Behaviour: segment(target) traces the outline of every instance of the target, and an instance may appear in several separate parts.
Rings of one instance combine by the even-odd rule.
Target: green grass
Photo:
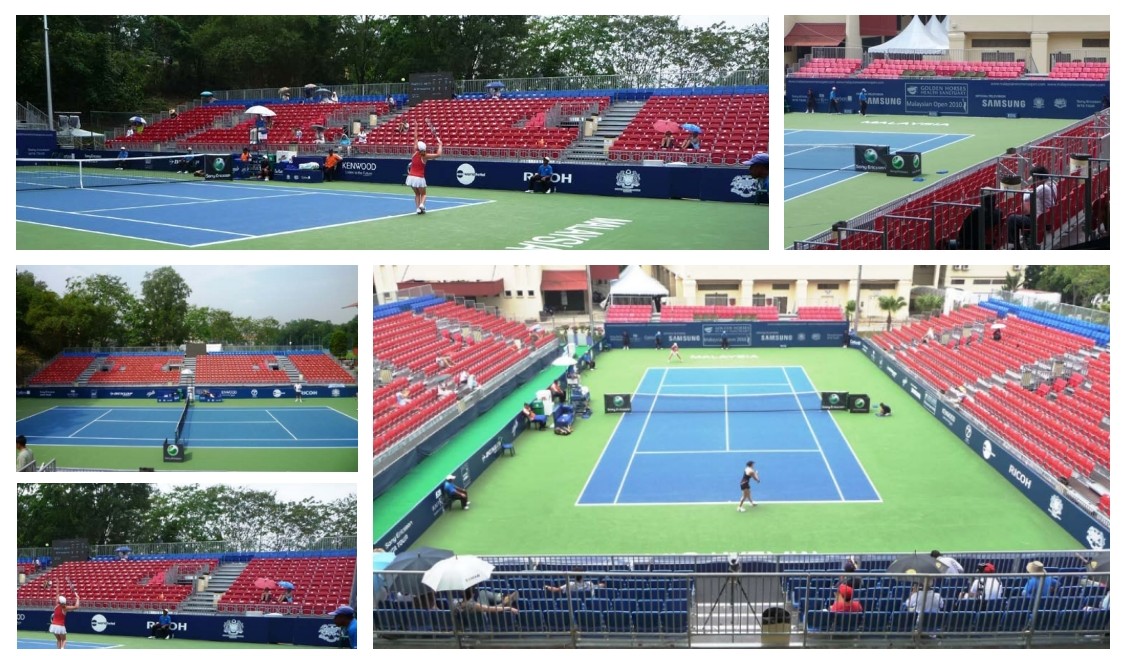
[[[716,350],[686,350],[687,367],[803,366],[817,389],[839,389],[868,393],[875,402],[885,401],[895,409],[890,420],[835,412],[835,418],[884,501],[880,503],[828,504],[763,504],[742,515],[730,505],[579,507],[575,504],[618,419],[598,412],[589,420],[579,420],[573,435],[564,439],[547,432],[528,432],[518,440],[516,458],[500,458],[471,486],[471,512],[452,511],[441,518],[416,543],[475,554],[569,554],[758,551],[877,552],[882,551],[1075,549],[1078,544],[856,350],[826,349],[739,349],[720,359],[695,359],[694,355],[715,356]],[[666,366],[666,353],[644,350],[616,351],[599,357],[597,370],[582,379],[594,393],[634,389],[645,368]],[[375,535],[398,519],[403,499],[417,500],[432,490],[443,476],[436,468],[426,475],[411,474],[383,499],[375,500]],[[429,460],[458,449],[457,440],[475,441],[491,427],[471,427]],[[737,472],[714,472],[730,479],[730,500],[738,498]],[[519,403],[533,385],[513,399]],[[761,463],[762,476],[767,476],[767,463]]]
[[[311,647],[300,647],[293,645],[286,645],[229,641],[212,641],[190,640],[173,638],[169,640],[148,640],[148,638],[116,636],[69,632],[68,641],[79,643],[93,643],[111,645],[116,648],[164,650],[171,649],[222,649],[297,648],[308,649]],[[46,631],[29,631],[21,630],[17,632],[17,639],[54,640],[54,636]]]
[[[734,203],[573,195],[562,193],[547,195],[475,189],[433,187],[430,197],[450,196],[494,201],[490,203],[431,213],[423,217],[411,216],[235,242],[211,247],[218,249],[274,249],[467,250],[520,248],[520,243],[597,218],[628,220],[632,222],[578,244],[553,247],[560,250],[661,250],[766,249],[768,245],[768,207]],[[17,249],[79,250],[98,249],[134,250],[173,249],[178,247],[146,241],[17,222]],[[333,182],[330,190],[388,193],[412,196],[400,185]],[[273,182],[267,183],[237,182],[232,184],[264,184],[309,190],[309,184]]]
[[[1038,119],[973,118],[969,117],[873,116],[789,113],[785,116],[784,129],[852,131],[866,133],[928,133],[969,134],[973,136],[924,155],[924,183],[917,183],[908,178],[891,178],[881,174],[862,174],[847,181],[805,195],[785,203],[784,243],[789,246],[793,241],[807,238],[829,228],[836,221],[850,219],[872,209],[937,183],[954,173],[1000,155],[1010,146],[1019,146],[1072,124],[1070,120]],[[936,170],[948,170],[948,175],[937,175]]]
[[[161,471],[358,471],[357,449],[347,448],[310,449],[280,448],[270,450],[257,448],[194,449],[188,444],[187,461],[183,463],[163,463],[161,450],[153,447],[137,448],[125,447],[101,448],[94,446],[51,447],[32,444],[30,446],[39,464],[56,458],[59,468],[123,469],[134,470],[141,467],[151,467]],[[57,406],[136,407],[137,401],[122,399],[37,399],[19,398],[16,403],[16,418],[21,419]],[[305,405],[331,407],[357,420],[357,397],[344,398],[305,399]],[[271,402],[250,399],[224,400],[223,407],[264,408]]]

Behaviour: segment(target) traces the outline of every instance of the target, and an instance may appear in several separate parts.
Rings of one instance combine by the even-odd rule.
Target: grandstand
[[[1067,647],[1108,645],[1107,570],[1094,568],[1110,545],[1110,331],[1105,313],[1048,303],[1040,293],[1002,294],[993,282],[1019,267],[864,267],[855,278],[854,267],[740,267],[667,265],[624,269],[609,287],[605,311],[589,317],[605,331],[577,339],[579,383],[592,389],[591,414],[573,422],[573,436],[530,431],[519,409],[554,381],[568,386],[572,375],[562,360],[433,440],[407,443],[415,458],[375,462],[375,546],[400,555],[421,545],[480,555],[496,568],[480,588],[518,596],[516,614],[466,614],[454,609],[458,593],[440,595],[424,609],[403,596],[411,577],[376,554],[375,611],[376,647],[643,647],[723,646],[882,647]],[[395,296],[392,286],[375,286],[389,318],[414,311],[374,337],[376,354],[385,334],[429,333],[421,317],[440,300]],[[944,308],[907,318],[874,315],[854,331],[844,301],[857,299],[860,313],[876,313],[877,297],[932,295],[944,295]],[[736,479],[746,459],[755,459],[763,482],[751,486],[756,506],[738,515]],[[936,545],[963,565],[963,575],[936,569],[909,574],[898,559],[937,562],[925,555]],[[449,473],[471,493],[472,513],[462,513],[438,487]],[[388,382],[375,411],[376,431],[396,403],[395,394],[418,383],[399,379]],[[830,611],[845,575],[862,610],[851,614]],[[942,596],[940,607],[907,608],[913,583]],[[1002,587],[990,600],[961,599],[980,575]],[[848,412],[820,408],[828,390],[864,400]],[[656,333],[683,346],[681,364],[652,349]],[[664,288],[644,302],[635,284],[640,273]],[[639,411],[608,413],[614,397],[627,393]],[[453,266],[409,273],[454,280]],[[864,413],[871,404],[892,406],[888,419]],[[520,493],[528,487],[551,490],[528,504]],[[785,452],[806,445],[816,463]],[[728,333],[733,349],[717,351],[717,336]],[[1039,586],[1038,560],[1054,580]],[[586,344],[596,367],[580,358]],[[375,285],[393,278],[379,269]]]
[[[183,641],[244,641],[263,647],[276,642],[318,647],[337,642],[337,634],[323,629],[332,625],[325,615],[340,606],[354,604],[356,580],[354,538],[325,540],[315,550],[267,551],[240,550],[234,544],[216,543],[130,545],[125,559],[117,549],[120,545],[99,545],[90,559],[59,562],[58,556],[45,548],[22,548],[17,560],[21,573],[17,591],[18,630],[43,630],[58,595],[78,591],[82,609],[69,613],[68,629],[78,642],[91,630],[127,640],[127,636],[148,637],[153,612],[168,608],[175,621],[174,637]],[[293,582],[293,602],[264,601],[258,580]],[[274,624],[270,617],[283,617],[283,624]]]
[[[902,16],[846,16],[843,24],[824,17],[789,16],[786,56],[789,88],[786,146],[785,241],[794,249],[1031,249],[1105,248],[1108,240],[1110,142],[1109,75],[1106,22],[1097,17],[1046,17],[946,16],[927,20]],[[877,167],[858,166],[855,146],[886,144],[890,152],[921,152],[915,173],[893,177],[889,160]],[[820,114],[853,115],[845,125]],[[1031,191],[1044,185],[1054,189],[1053,198]],[[860,116],[859,95],[867,97],[867,115]],[[832,92],[838,100],[834,107],[827,99]]]

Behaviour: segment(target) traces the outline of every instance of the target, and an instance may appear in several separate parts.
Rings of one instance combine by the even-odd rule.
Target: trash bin
[[[791,616],[790,612],[781,607],[768,607],[761,613],[761,624],[762,630],[761,645],[765,647],[785,647],[790,646],[791,632]]]
[[[583,132],[583,136],[592,136],[597,132],[598,121],[597,117],[587,117],[585,121]]]

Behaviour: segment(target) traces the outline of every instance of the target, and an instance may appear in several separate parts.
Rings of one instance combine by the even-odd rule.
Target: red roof
[[[845,23],[803,23],[797,22],[785,37],[784,46],[837,46],[845,40]]]
[[[567,271],[546,270],[542,272],[541,291],[583,291],[587,289],[587,279],[585,270]]]
[[[590,274],[592,279],[597,280],[611,280],[619,278],[619,274],[621,269],[620,265],[590,265]]]
[[[500,295],[504,290],[504,284],[502,280],[469,282],[463,281],[423,281],[411,280],[398,283],[398,289],[404,289],[426,285],[431,285],[435,293],[456,296],[471,296],[475,297]]]
[[[884,36],[889,37],[896,36],[900,31],[898,27],[898,17],[895,15],[860,15],[860,32],[862,36]]]

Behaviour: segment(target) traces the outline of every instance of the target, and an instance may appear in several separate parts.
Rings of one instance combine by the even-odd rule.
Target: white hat
[[[59,595],[58,600],[59,604],[64,605],[66,605],[67,601],[65,596],[64,596]]]
[[[455,475],[448,475],[446,478],[446,480],[450,481],[455,480]]]
[[[419,151],[425,151],[427,148],[426,143],[422,141],[418,141],[417,143],[417,147]]]

